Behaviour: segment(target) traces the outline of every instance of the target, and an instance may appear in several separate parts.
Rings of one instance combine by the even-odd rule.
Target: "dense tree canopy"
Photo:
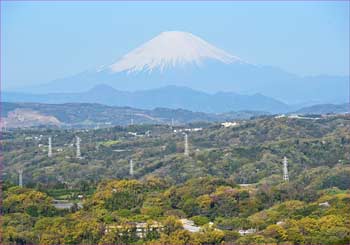
[[[169,126],[148,125],[77,131],[60,129],[24,129],[5,133],[2,140],[5,164],[4,173],[2,212],[2,244],[212,244],[225,243],[246,244],[259,243],[282,244],[350,244],[350,123],[347,117],[338,116],[314,120],[307,120],[284,118],[260,118],[240,122],[238,126],[227,128],[216,125],[208,125],[202,131],[189,132],[190,156],[183,156],[183,134],[174,133]],[[74,159],[74,135],[78,135],[84,140],[81,147],[83,159]],[[54,157],[48,158],[45,143],[48,135],[54,135]],[[288,156],[289,181],[282,181],[282,156]],[[17,169],[24,169],[24,188],[17,187]],[[68,209],[62,210],[55,207],[56,201],[65,201],[73,205]],[[129,175],[129,159],[134,159],[134,176]],[[152,131],[147,137],[145,131]],[[137,132],[140,136],[128,133]]]

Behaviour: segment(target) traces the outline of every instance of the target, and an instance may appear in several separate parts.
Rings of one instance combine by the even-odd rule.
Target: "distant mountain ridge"
[[[309,103],[311,101],[318,103],[344,103],[348,96],[349,76],[331,76],[327,75],[313,76],[299,76],[274,67],[252,64],[221,49],[190,33],[178,31],[171,31],[162,33],[118,59],[114,63],[101,66],[95,69],[84,71],[75,75],[52,81],[46,84],[36,86],[16,91],[28,93],[81,93],[101,84],[106,84],[118,90],[127,91],[152,90],[172,85],[190,88],[211,93],[222,91],[228,92],[232,91],[242,94],[253,94],[260,93],[266,96],[271,97],[289,104]]]
[[[146,110],[128,107],[122,107],[110,106],[93,103],[77,103],[55,104],[29,103],[15,103],[3,102],[1,107],[4,126],[9,128],[14,127],[27,127],[44,125],[48,126],[77,127],[89,128],[99,126],[103,127],[105,126],[109,127],[115,125],[129,125],[131,121],[135,124],[171,124],[172,122],[176,125],[198,122],[217,122],[238,119],[246,119],[257,116],[270,114],[268,112],[250,111],[231,112],[222,114],[214,114],[199,112],[193,112],[188,110],[180,109],[156,108],[152,110]]]
[[[349,103],[346,103],[338,105],[332,104],[322,104],[305,107],[298,110],[294,113],[305,114],[341,114],[350,113],[350,107]]]
[[[178,31],[168,31],[162,33],[129,53],[116,62],[101,70],[109,70],[113,72],[128,72],[128,73],[144,71],[151,73],[157,70],[161,72],[165,71],[167,69],[179,66],[185,66],[189,64],[200,66],[204,61],[209,59],[218,61],[225,64],[228,64],[236,62],[242,62],[240,58],[234,56],[212,45],[191,33]]]
[[[130,92],[116,90],[107,85],[98,85],[93,88],[85,92],[79,93],[57,93],[43,94],[3,93],[3,101],[12,102],[26,102],[49,103],[96,103],[114,106],[126,106],[144,109],[153,109],[159,107],[164,107],[174,109],[182,108],[187,110],[211,113],[220,113],[232,111],[243,111],[247,110],[256,111],[266,111],[272,113],[286,112],[291,110],[291,107],[280,101],[265,96],[260,94],[246,95],[242,95],[235,93],[225,92],[221,92],[214,94],[209,94],[184,87],[172,86],[163,87],[158,89]]]
[[[206,123],[227,121],[245,119],[262,116],[269,116],[270,113],[262,111],[234,111],[223,113],[214,113],[195,112],[188,110],[180,109],[158,108],[150,110],[127,107],[110,106],[94,103],[76,103],[54,104],[32,103],[15,103],[3,102],[1,107],[2,125],[8,128],[19,127],[46,126],[71,127],[80,127],[84,128],[99,127],[108,127],[116,125],[128,125],[132,122],[136,124],[170,124],[173,122],[177,125],[202,122]],[[341,105],[319,105],[303,108],[295,112],[289,114],[342,114],[348,112],[349,104]]]

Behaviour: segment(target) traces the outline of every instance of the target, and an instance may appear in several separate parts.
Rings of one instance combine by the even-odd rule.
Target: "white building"
[[[331,205],[326,201],[327,202],[319,203],[319,206],[326,207],[330,207]]]
[[[244,230],[240,230],[237,232],[241,235],[243,235],[252,234],[256,232],[256,229],[250,228],[251,229]]]
[[[225,128],[239,126],[239,123],[235,122],[224,122],[220,124],[225,127]]]
[[[190,232],[198,232],[200,231],[200,227],[194,225],[194,222],[192,220],[184,219],[180,219],[180,220],[182,224],[184,229]]]

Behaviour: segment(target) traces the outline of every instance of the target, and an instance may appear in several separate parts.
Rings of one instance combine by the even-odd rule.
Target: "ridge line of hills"
[[[242,120],[262,116],[270,116],[274,115],[265,111],[255,111],[249,110],[220,113],[215,113],[195,112],[184,109],[174,109],[157,107],[151,110],[128,107],[123,107],[111,106],[95,103],[73,103],[55,104],[33,103],[21,103],[3,102],[1,110],[3,119],[3,127],[8,128],[40,126],[81,127],[106,127],[116,125],[128,125],[132,122],[136,124],[169,124],[173,122],[175,126],[190,123],[202,123],[221,122],[233,120]],[[347,112],[348,104],[337,105],[327,104],[322,105],[315,105],[310,107],[306,107],[289,114],[298,114],[302,115],[315,114],[342,114]]]
[[[153,109],[159,107],[163,107],[173,109],[182,108],[188,110],[199,112],[214,113],[222,113],[232,111],[264,111],[272,113],[285,113],[299,109],[303,105],[293,106],[278,100],[259,93],[248,95],[231,92],[219,92],[211,94],[186,87],[174,86],[167,86],[149,90],[143,90],[132,92],[117,90],[108,85],[100,84],[85,92],[73,93],[58,93],[36,94],[13,92],[4,92],[2,97],[3,101],[12,102],[30,102],[54,104],[67,103],[97,103],[112,106],[127,106],[144,109]]]

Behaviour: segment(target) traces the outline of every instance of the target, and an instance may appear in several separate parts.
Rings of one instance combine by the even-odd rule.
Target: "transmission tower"
[[[131,159],[129,163],[130,163],[130,168],[129,172],[130,176],[132,176],[133,178],[134,173],[134,169],[133,160]]]
[[[23,181],[22,174],[23,176],[23,171],[21,168],[19,171],[18,169],[19,177],[19,186],[22,187],[23,187]]]
[[[51,158],[52,156],[52,139],[50,136],[48,139],[48,157]]]
[[[289,181],[288,168],[288,164],[287,157],[284,157],[283,162],[283,180],[285,181]]]
[[[80,137],[76,136],[76,157],[77,159],[81,159],[81,157],[80,144],[81,140]]]
[[[184,154],[185,156],[189,156],[189,151],[188,140],[188,136],[185,132],[184,141]]]

